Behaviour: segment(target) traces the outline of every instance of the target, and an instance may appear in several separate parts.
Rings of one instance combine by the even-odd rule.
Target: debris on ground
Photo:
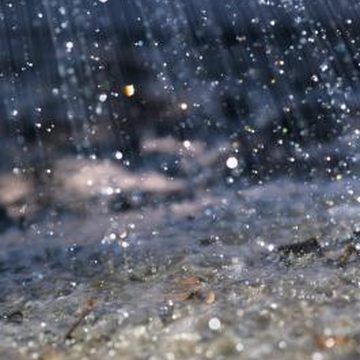
[[[88,300],[87,300],[85,305],[81,311],[78,317],[70,327],[68,331],[67,331],[65,335],[65,339],[72,339],[72,336],[74,332],[78,327],[87,315],[89,315],[94,309],[97,303],[95,299],[90,299]]]

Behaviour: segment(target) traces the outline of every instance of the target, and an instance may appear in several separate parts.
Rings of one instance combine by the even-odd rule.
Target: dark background
[[[354,127],[358,113],[359,54],[358,49],[360,23],[359,4],[355,1],[336,0],[300,1],[172,1],[110,0],[106,2],[81,0],[71,1],[49,0],[0,2],[0,122],[1,154],[3,167],[51,162],[54,157],[69,153],[95,154],[100,157],[106,157],[118,149],[130,154],[134,162],[142,160],[138,142],[144,137],[170,135],[181,140],[198,138],[210,145],[222,139],[238,142],[245,166],[250,172],[255,168],[266,173],[269,167],[278,166],[280,172],[286,170],[281,162],[305,146],[318,148],[337,140]],[[137,91],[131,99],[123,95],[122,88],[132,83]],[[334,166],[347,154],[338,149],[334,158]],[[307,160],[299,172],[305,172],[315,164]],[[99,95],[105,93],[108,98],[103,104],[99,100]],[[184,102],[189,106],[184,112],[179,105]]]

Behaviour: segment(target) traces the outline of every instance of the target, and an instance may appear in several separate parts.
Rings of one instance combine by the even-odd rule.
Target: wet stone
[[[218,242],[219,241],[217,237],[210,236],[210,237],[203,238],[198,240],[199,245],[205,247],[212,245],[216,245]]]
[[[24,316],[22,312],[23,311],[17,310],[6,314],[2,316],[2,319],[6,321],[7,322],[15,324],[20,324],[23,322]]]
[[[292,244],[284,245],[277,247],[277,253],[279,254],[282,261],[290,260],[292,258],[300,258],[304,256],[309,255],[322,256],[323,252],[322,248],[319,242],[316,238],[310,238],[310,239],[300,242]]]

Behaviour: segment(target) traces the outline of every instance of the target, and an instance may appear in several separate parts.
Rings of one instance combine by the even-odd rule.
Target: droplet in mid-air
[[[229,157],[226,162],[226,166],[230,169],[234,169],[238,167],[238,161],[235,157],[231,156],[233,157]]]
[[[184,102],[183,102],[179,104],[180,109],[184,111],[188,109],[188,104]]]
[[[107,100],[107,96],[104,92],[103,94],[100,94],[99,99],[100,102],[105,102]]]
[[[128,97],[131,97],[135,95],[135,88],[133,84],[129,84],[129,85],[124,86],[122,90],[123,94]]]

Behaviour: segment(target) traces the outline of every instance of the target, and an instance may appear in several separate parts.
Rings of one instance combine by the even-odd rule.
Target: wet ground
[[[237,184],[227,187],[221,185],[197,191],[196,195],[134,207],[118,212],[111,211],[102,198],[83,211],[49,212],[46,221],[34,221],[26,230],[12,226],[2,236],[0,262],[1,279],[0,310],[1,317],[0,344],[2,359],[210,359],[233,358],[256,359],[356,359],[360,357],[359,292],[360,279],[358,249],[360,239],[356,232],[360,229],[359,204],[360,183],[347,179],[331,182],[304,183],[281,179],[264,185],[241,186]]]
[[[0,359],[222,359],[360,359],[360,269],[360,238],[359,127],[359,4],[351,0],[251,1],[104,1],[29,1],[0,6],[0,69],[0,256]]]

